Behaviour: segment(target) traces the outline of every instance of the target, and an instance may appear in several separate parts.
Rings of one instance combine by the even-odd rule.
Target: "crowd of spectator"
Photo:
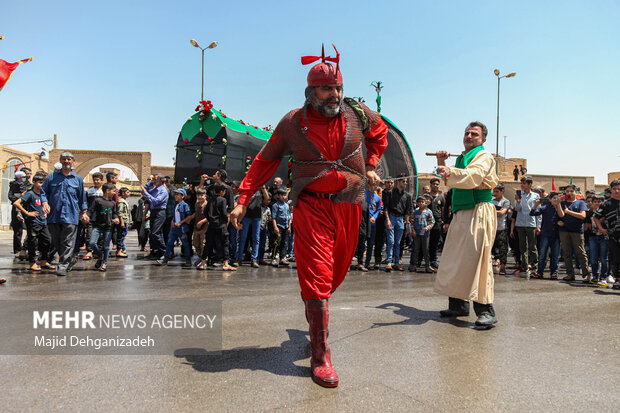
[[[60,276],[67,275],[79,258],[94,261],[93,270],[106,271],[111,245],[116,258],[128,258],[125,239],[130,229],[137,230],[139,250],[145,252],[141,258],[152,260],[158,265],[167,265],[175,256],[175,247],[179,245],[184,267],[202,270],[217,268],[223,271],[234,271],[245,262],[257,269],[260,265],[287,266],[294,261],[294,209],[288,199],[289,190],[277,176],[270,187],[263,187],[252,196],[240,230],[230,224],[229,216],[237,201],[239,182],[228,182],[226,170],[219,170],[211,176],[203,174],[198,184],[175,185],[171,178],[157,174],[150,176],[137,203],[130,208],[128,187],[117,188],[118,178],[114,172],[92,174],[93,186],[85,190],[82,178],[72,171],[74,156],[69,152],[62,152],[58,170],[48,175],[34,174],[26,166],[16,173],[9,190],[9,200],[15,205],[12,212],[13,248],[17,259],[29,261],[31,272],[54,271]],[[497,232],[493,248],[494,264],[499,275],[541,279],[549,261],[549,278],[557,280],[562,259],[567,281],[575,280],[576,268],[580,271],[584,282],[604,286],[614,283],[618,276],[620,255],[620,180],[613,181],[602,196],[588,191],[584,197],[577,194],[574,184],[547,194],[542,187],[536,187],[530,177],[523,176],[513,201],[504,197],[505,189],[501,182],[493,191],[493,199],[497,212]],[[416,199],[407,191],[408,177],[401,176],[366,190],[362,200],[362,213],[357,249],[352,269],[365,272],[374,270],[435,273],[439,265],[438,254],[451,221],[450,192],[442,193],[439,178],[434,178],[422,188]],[[511,250],[516,265],[510,275],[507,271],[508,255]],[[403,254],[407,250],[411,252],[408,269],[402,264]],[[26,227],[26,241],[22,243],[22,231]]]

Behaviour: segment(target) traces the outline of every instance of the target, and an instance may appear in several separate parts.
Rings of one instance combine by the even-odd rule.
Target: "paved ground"
[[[0,274],[9,280],[0,287],[0,299],[162,299],[223,298],[223,352],[221,356],[185,357],[181,354],[159,356],[0,356],[2,372],[0,411],[206,411],[210,412],[263,411],[496,411],[617,411],[620,403],[620,326],[620,292],[554,281],[496,277],[496,309],[500,323],[490,331],[474,331],[472,317],[451,324],[440,318],[437,311],[445,307],[448,300],[433,293],[433,274],[369,272],[351,272],[331,301],[330,345],[341,382],[337,389],[323,389],[309,379],[309,351],[307,330],[294,269],[244,268],[231,276],[218,271],[182,270],[178,260],[165,269],[137,259],[138,251],[130,249],[130,258],[124,261],[112,260],[105,275],[87,270],[92,264],[80,263],[70,276],[32,275],[10,258],[0,258]],[[10,233],[0,233],[0,256],[10,257]],[[132,237],[128,245],[137,245]]]

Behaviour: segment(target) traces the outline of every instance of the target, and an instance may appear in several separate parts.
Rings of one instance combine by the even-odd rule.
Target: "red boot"
[[[338,386],[338,375],[331,362],[330,349],[327,341],[329,326],[329,312],[327,300],[305,300],[306,308],[306,313],[309,320],[309,328],[312,353],[311,362],[312,379],[318,384],[324,387],[334,387]]]

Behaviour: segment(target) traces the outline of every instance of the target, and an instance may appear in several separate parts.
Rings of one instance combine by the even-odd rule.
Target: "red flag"
[[[552,178],[552,191],[556,191],[557,190],[554,182],[554,178]]]
[[[17,67],[20,63],[25,63],[32,60],[34,58],[30,57],[29,58],[20,60],[20,61],[12,63],[7,62],[1,59],[0,60],[0,92],[10,78],[13,72]]]

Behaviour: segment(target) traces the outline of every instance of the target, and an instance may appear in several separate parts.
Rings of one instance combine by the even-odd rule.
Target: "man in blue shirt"
[[[151,231],[150,240],[150,244],[152,251],[146,258],[156,260],[161,258],[164,254],[166,246],[164,242],[163,232],[163,228],[166,217],[166,211],[169,195],[167,188],[164,186],[164,182],[159,174],[154,174],[150,179],[145,186],[141,189],[146,199],[150,204],[150,227]]]
[[[52,243],[59,255],[59,261],[56,272],[57,276],[66,276],[77,261],[77,255],[74,250],[79,222],[88,223],[86,196],[82,178],[73,172],[74,156],[70,151],[62,151],[60,157],[61,169],[50,174],[42,185],[41,199],[43,204],[43,211],[47,216],[48,227],[52,238]]]
[[[575,253],[579,262],[584,282],[589,282],[590,273],[589,273],[587,257],[585,250],[583,230],[583,222],[586,218],[587,204],[582,200],[576,200],[576,187],[572,184],[565,187],[565,193],[566,199],[559,204],[555,206],[559,219],[558,223],[560,240],[563,255],[565,262],[567,276],[562,279],[566,281],[571,281],[575,280],[575,275],[573,265],[573,253]]]
[[[525,273],[525,278],[529,280],[530,276],[530,265],[534,270],[538,260],[536,238],[537,228],[539,228],[537,217],[530,215],[530,211],[534,210],[536,206],[536,202],[540,199],[539,195],[531,190],[533,182],[532,178],[528,177],[521,177],[521,190],[516,192],[515,199],[515,210],[518,214],[515,222],[515,226],[519,241],[519,249],[521,253],[521,268],[519,268],[513,273],[516,275],[522,272]]]
[[[366,200],[368,204],[369,212],[370,236],[368,240],[365,264],[365,268],[369,270],[373,247],[375,243],[377,230],[377,220],[378,220],[383,207],[381,198],[375,191],[374,193],[375,186],[373,185],[366,190]]]

